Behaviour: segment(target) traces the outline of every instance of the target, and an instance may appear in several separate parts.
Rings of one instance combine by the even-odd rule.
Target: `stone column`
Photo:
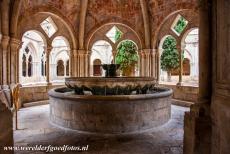
[[[161,55],[160,55],[163,51],[163,49],[159,48],[158,49],[156,57],[157,56],[156,60],[157,58],[157,82],[159,83],[161,79],[160,76],[161,78],[161,67],[160,60],[161,56],[160,58]]]
[[[34,77],[35,81],[39,81],[40,83],[41,74],[39,70],[39,64],[41,63],[37,62],[33,62],[33,79]]]
[[[11,64],[10,69],[10,83],[18,83],[19,81],[19,51],[21,47],[22,43],[20,40],[12,38],[10,41],[10,46],[11,50],[10,48],[11,53],[10,57],[11,61],[10,59]]]
[[[2,85],[2,69],[3,71],[2,62],[2,43],[1,45],[2,39],[2,34],[0,34],[0,85]],[[0,29],[1,27],[1,20],[0,22]],[[0,15],[1,17],[1,13]],[[1,28],[0,30],[1,32]]]
[[[88,52],[84,54],[85,60],[85,64],[84,62],[85,66],[85,71],[84,76],[87,77],[89,76],[89,56]]]
[[[141,76],[149,76],[150,74],[150,59],[151,49],[143,49],[141,52]]]
[[[149,76],[156,78],[157,79],[156,71],[157,67],[156,56],[156,49],[153,49],[150,56],[151,58],[151,75]]]
[[[212,64],[211,66],[212,61],[212,57],[211,40],[215,37],[212,37],[211,32],[211,21],[214,19],[211,15],[211,4],[210,0],[200,0],[199,3],[199,33],[199,68],[200,72],[199,79],[199,91],[198,100],[195,104],[191,106],[190,111],[185,113],[184,122],[184,142],[183,153],[190,154],[211,154],[211,145],[212,127],[212,123],[210,115],[210,107],[212,92]]]
[[[50,81],[50,54],[52,50],[52,47],[47,47],[46,49],[45,47],[46,55],[46,79],[47,85],[52,85]]]
[[[5,150],[1,147],[8,146],[12,146],[14,145],[13,138],[13,117],[12,113],[9,108],[7,108],[5,103],[1,102],[1,99],[0,101],[0,118],[1,116],[0,125],[0,133],[1,131],[0,140],[0,153],[3,154],[12,154],[15,152],[11,151],[3,151]],[[2,94],[0,97],[3,97]]]
[[[71,49],[70,56],[70,66],[69,64],[70,70],[70,76],[73,77],[73,76],[77,77],[79,73],[78,72],[78,57],[77,50],[73,49],[72,51]]]
[[[79,77],[84,77],[85,75],[85,50],[78,50],[78,62],[79,66],[78,64],[79,73]]]
[[[7,36],[3,36],[2,39],[2,68],[3,66],[2,74],[3,72],[2,77],[3,75],[2,79],[2,81],[3,79],[2,84],[5,85],[9,84],[8,75],[9,68],[8,67],[8,60],[9,62],[8,56],[9,52],[8,51],[8,47],[10,39],[11,38]]]
[[[64,62],[64,77],[66,77],[66,68],[67,64],[65,60]],[[53,74],[53,73],[52,72],[52,74]]]
[[[177,47],[176,45],[177,49],[177,50],[179,54],[179,80],[177,84],[179,86],[183,85],[182,84],[183,70],[183,51],[181,47],[180,43],[177,43]]]
[[[113,56],[113,61],[112,59],[113,64],[115,64],[115,60],[117,52],[116,50],[112,52]]]
[[[139,72],[139,76],[142,76],[142,58],[141,54],[142,56],[141,51],[138,51],[138,58],[139,56],[138,62]]]
[[[212,80],[211,75],[212,77],[212,62],[211,43],[210,38],[211,36],[209,27],[211,23],[210,22],[210,9],[211,11],[210,5],[210,1],[208,0],[204,0],[200,1],[200,7],[199,11],[200,17],[199,34],[200,32],[199,39],[199,97],[199,101],[197,102],[211,102],[211,91],[212,87],[211,86]]]

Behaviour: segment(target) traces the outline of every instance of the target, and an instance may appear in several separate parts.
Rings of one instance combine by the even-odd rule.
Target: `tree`
[[[121,31],[116,28],[115,37],[115,42],[119,40],[120,39],[122,34]]]
[[[162,54],[160,58],[161,58],[161,69],[167,72],[168,76],[168,81],[171,81],[171,71],[178,68],[179,66],[179,56],[176,46],[176,42],[175,38],[171,37],[173,36],[168,36],[165,40],[163,44],[163,50]]]
[[[120,64],[120,70],[121,70],[123,75],[125,75],[129,76],[132,72],[132,71],[135,67],[138,61],[137,47],[136,46],[132,41],[128,40],[121,42],[119,46],[118,47],[118,52],[115,59],[116,64]]]

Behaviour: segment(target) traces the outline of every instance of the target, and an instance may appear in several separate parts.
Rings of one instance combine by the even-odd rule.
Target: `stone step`
[[[172,99],[172,104],[174,105],[186,107],[190,107],[193,103],[194,105],[194,102],[186,101],[176,99]]]
[[[28,107],[37,106],[49,104],[49,100],[44,100],[40,101],[33,102],[27,103],[25,103],[21,106],[25,107]]]

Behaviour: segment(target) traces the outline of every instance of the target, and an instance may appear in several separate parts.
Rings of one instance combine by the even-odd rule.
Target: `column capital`
[[[9,36],[5,36],[3,35],[1,42],[3,49],[5,50],[9,44],[10,40],[10,37]]]
[[[50,46],[45,46],[43,47],[45,52],[45,54],[46,52],[48,56],[49,55],[53,48]]]
[[[16,49],[22,48],[21,47],[23,43],[23,42],[15,38],[11,38],[10,41],[11,48],[12,47]]]
[[[186,45],[185,43],[181,43],[181,50],[183,51],[185,49]]]
[[[145,56],[143,55],[147,56],[151,54],[153,50],[154,49],[142,49],[141,51],[141,55],[142,55]]]
[[[79,49],[81,50],[77,50],[79,55],[84,55],[89,53],[85,50]]]

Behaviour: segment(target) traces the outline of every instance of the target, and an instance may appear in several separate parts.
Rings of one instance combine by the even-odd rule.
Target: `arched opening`
[[[31,55],[30,55],[28,59],[28,77],[31,77],[32,75],[32,73],[33,69],[32,71],[33,64],[32,63],[33,59]]]
[[[64,71],[65,69],[63,60],[58,60],[57,63],[57,76],[64,76]]]
[[[90,75],[92,76],[94,74],[93,71],[93,61],[94,63],[95,59],[97,59],[101,61],[101,64],[111,64],[112,60],[113,62],[112,46],[108,42],[103,40],[98,40],[100,41],[96,41],[93,45],[91,50],[90,63],[91,68]],[[101,75],[105,72],[103,70]]]
[[[163,37],[160,43],[158,52],[159,58],[159,81],[166,82],[173,82],[177,83],[178,82],[179,72],[179,54],[176,47],[177,42],[175,38],[174,37],[170,35],[165,35],[167,36]]]
[[[199,70],[199,30],[198,28],[195,28],[188,30],[185,34],[183,38],[181,43],[184,48],[184,61],[186,58],[190,60],[190,75],[185,75],[185,73],[183,73],[183,81],[184,83],[188,83],[194,85],[194,86],[198,86]],[[184,69],[183,71],[185,71]]]
[[[70,63],[69,60],[67,60],[66,65],[66,76],[69,76],[70,72],[69,68],[71,67],[69,67]]]
[[[45,71],[44,67],[46,59],[44,48],[46,43],[45,42],[44,37],[40,32],[33,30],[32,30],[25,32],[22,38],[23,45],[22,46],[19,53],[19,82],[22,84],[33,84],[42,83],[46,81],[45,78]]]
[[[101,76],[102,74],[101,64],[101,60],[99,59],[95,59],[93,62],[93,76]]]
[[[117,51],[115,59],[115,63],[118,64],[120,64],[120,69],[121,73],[119,73],[123,76],[138,76],[139,74],[139,63],[138,48],[135,42],[131,40],[124,40],[120,42],[117,47]]]
[[[52,43],[52,50],[50,56],[50,75],[52,82],[64,82],[64,78],[70,74],[70,70],[69,65],[70,67],[69,60],[69,56],[70,48],[68,40],[64,37],[62,36],[58,36],[56,37],[55,37]]]
[[[188,58],[184,58],[183,63],[183,75],[186,76],[190,76],[190,60]]]

